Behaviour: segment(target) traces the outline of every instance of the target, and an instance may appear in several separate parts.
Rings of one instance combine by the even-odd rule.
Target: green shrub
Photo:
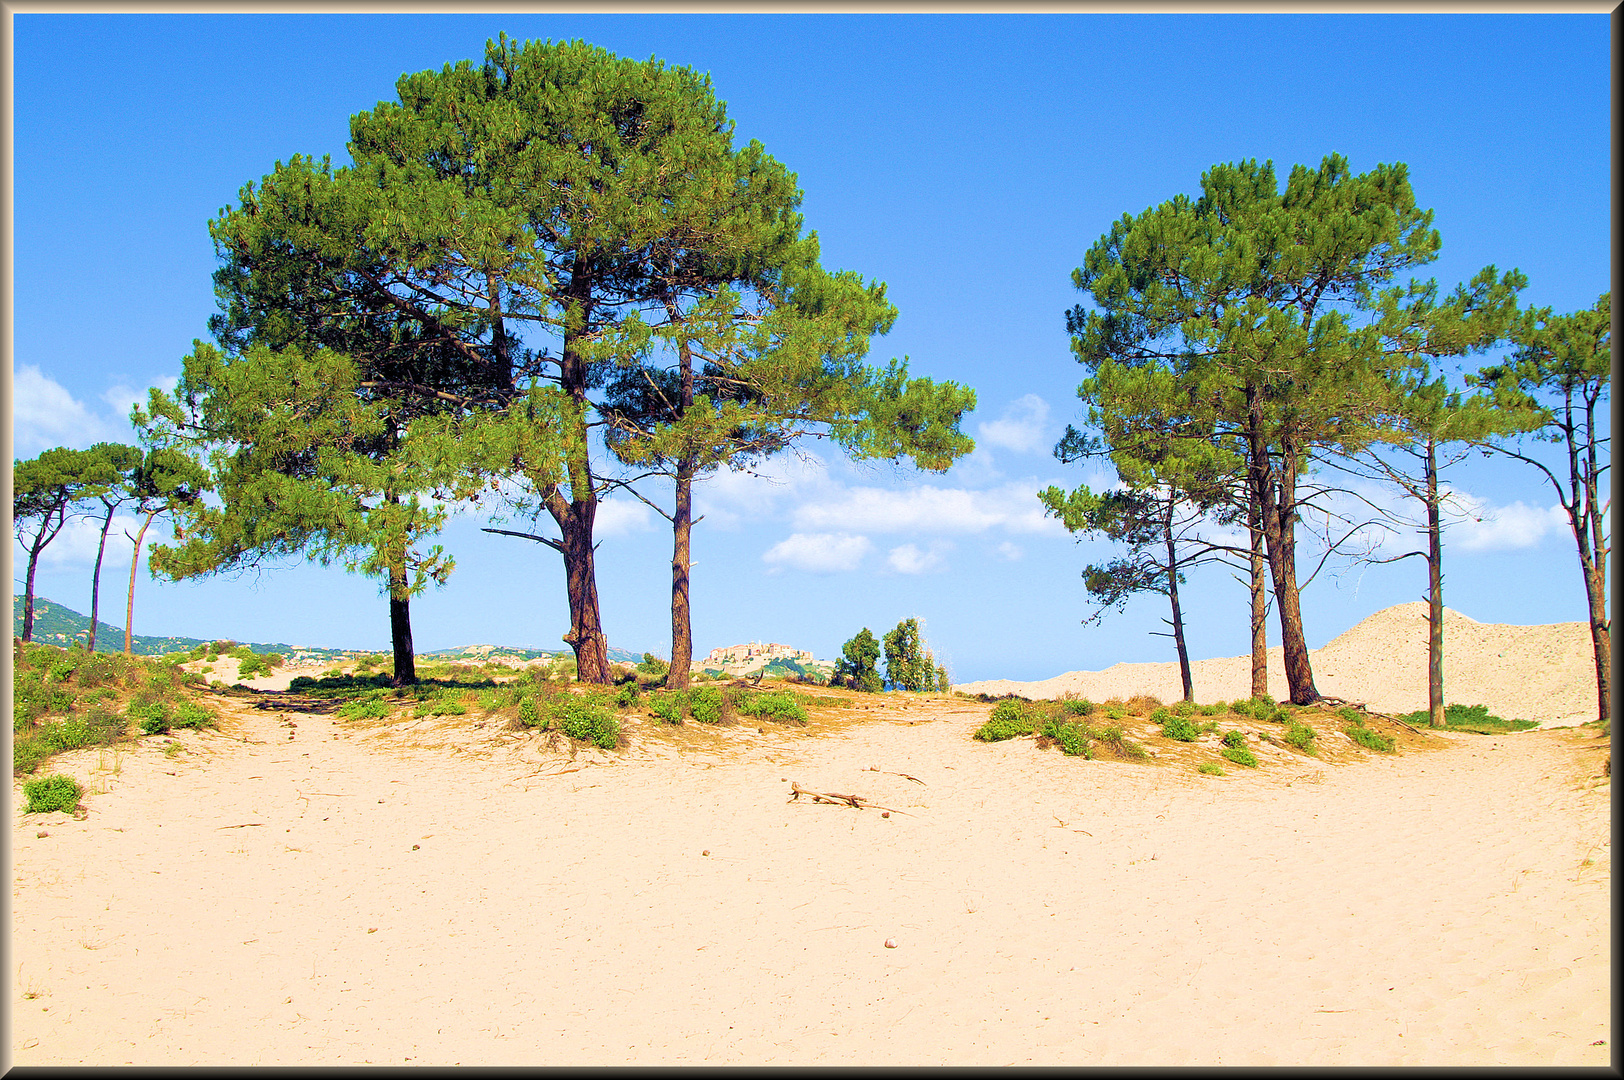
[[[1236,764],[1249,768],[1258,768],[1259,762],[1255,755],[1243,745],[1228,745],[1220,751],[1222,757]]]
[[[1196,728],[1186,717],[1176,715],[1165,709],[1157,709],[1150,719],[1161,724],[1163,736],[1177,741],[1192,742],[1197,738],[1198,733]]]
[[[56,811],[71,812],[76,809],[83,790],[77,782],[65,775],[57,774],[24,782],[23,787],[26,802],[25,813],[36,813]]]
[[[1231,730],[1224,733],[1222,737],[1222,742],[1224,746],[1233,748],[1238,747],[1244,748],[1246,744],[1245,734],[1238,730]]]
[[[739,700],[736,706],[740,714],[782,722],[791,722],[805,725],[808,721],[807,714],[791,693],[781,691],[746,695]]]
[[[1385,752],[1394,752],[1397,742],[1392,738],[1383,736],[1362,724],[1350,724],[1344,727],[1344,733],[1356,743],[1369,749]]]
[[[175,706],[174,719],[171,726],[178,728],[197,729],[216,726],[216,718],[211,712],[192,702],[182,701]]]
[[[1085,727],[1075,724],[1065,724],[1060,726],[1054,738],[1064,754],[1071,756],[1082,756],[1086,759],[1092,759],[1089,733]]]
[[[1448,730],[1479,734],[1500,734],[1537,728],[1537,723],[1518,719],[1506,720],[1490,714],[1487,706],[1451,704],[1445,708],[1445,726]],[[1414,726],[1425,727],[1430,724],[1429,710],[1419,710],[1399,717]]]
[[[640,695],[640,688],[635,678],[620,687],[616,697],[616,704],[621,708],[632,708],[638,703]]]
[[[518,715],[521,722],[529,726],[543,726],[546,718],[541,702],[534,696],[525,696],[520,698],[518,705]]]
[[[366,697],[353,698],[341,704],[336,713],[340,719],[364,719],[369,718],[380,719],[390,716],[393,710],[389,702],[381,695],[370,695]]]
[[[127,716],[138,724],[143,734],[149,735],[168,734],[171,729],[171,719],[167,705],[161,700],[133,700],[127,708]]]
[[[1312,727],[1295,720],[1289,722],[1284,738],[1287,744],[1304,753],[1311,754],[1318,754],[1313,742],[1318,734]]]
[[[1095,705],[1086,699],[1066,699],[1060,703],[1063,711],[1069,715],[1081,717],[1091,716],[1096,710]]]
[[[1200,765],[1198,770],[1201,774],[1222,776],[1226,774],[1220,766],[1215,763],[1208,762]]]
[[[992,710],[988,720],[972,736],[980,741],[1000,741],[1033,734],[1036,727],[1036,718],[1028,707],[1028,703],[1019,699],[1010,698],[999,701]]]
[[[1121,704],[1107,703],[1102,706],[1103,715],[1108,719],[1114,721],[1119,721],[1125,719],[1128,714]]]
[[[681,725],[686,707],[686,692],[668,692],[655,695],[649,706],[654,716],[666,724]]]
[[[719,688],[713,687],[693,688],[688,694],[688,709],[690,714],[697,722],[709,724],[719,723],[723,717],[723,697]]]
[[[618,720],[606,707],[573,698],[558,703],[558,728],[566,735],[573,739],[592,743],[604,749],[614,749],[618,744],[620,730]]]
[[[1174,714],[1180,717],[1189,717],[1197,712],[1198,708],[1197,704],[1193,701],[1189,700],[1180,700],[1172,705],[1171,709]]]
[[[1149,752],[1144,746],[1126,737],[1124,730],[1120,724],[1113,723],[1094,733],[1097,741],[1109,747],[1117,757],[1132,760],[1143,760],[1149,757]]]
[[[641,662],[636,667],[635,671],[648,675],[663,677],[669,672],[669,663],[645,651]]]
[[[1223,714],[1228,711],[1228,706],[1222,702],[1216,702],[1211,704],[1201,706],[1198,711],[1202,716],[1218,716]]]

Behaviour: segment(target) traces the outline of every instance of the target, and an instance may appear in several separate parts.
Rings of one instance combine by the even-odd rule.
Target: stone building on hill
[[[812,653],[777,643],[752,642],[713,649],[696,665],[703,670],[716,671],[735,677],[753,674],[776,662],[810,669],[828,665],[817,665]]]

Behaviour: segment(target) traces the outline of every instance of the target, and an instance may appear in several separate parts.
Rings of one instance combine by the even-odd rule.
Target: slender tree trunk
[[[418,681],[415,671],[415,657],[410,620],[410,594],[405,565],[392,563],[389,569],[389,605],[394,666],[394,684],[398,686],[411,685]]]
[[[22,642],[31,642],[34,617],[34,584],[38,557],[43,544],[31,548],[26,576]]]
[[[1171,623],[1179,662],[1184,701],[1194,701],[1193,683],[1177,586],[1178,582],[1176,548],[1172,528],[1173,500],[1169,498],[1167,511],[1163,520],[1167,560],[1168,588],[1172,617]]]
[[[1582,572],[1585,580],[1598,688],[1598,719],[1606,722],[1610,717],[1611,690],[1610,651],[1610,623],[1606,611],[1606,561],[1609,553],[1602,515],[1598,510],[1599,467],[1594,415],[1595,401],[1587,397],[1585,403],[1585,435],[1586,452],[1582,474],[1570,424],[1569,438],[1574,508],[1582,512],[1576,516],[1570,510],[1570,520],[1576,537]]]
[[[1297,705],[1310,705],[1321,698],[1313,682],[1310,658],[1303,632],[1295,564],[1295,488],[1298,460],[1293,447],[1284,444],[1278,468],[1272,465],[1261,422],[1261,403],[1256,391],[1249,388],[1252,410],[1249,427],[1250,478],[1259,499],[1267,553],[1281,629],[1282,645],[1290,701]]]
[[[124,637],[124,655],[131,655],[133,646],[133,605],[139,558],[145,533],[159,510],[154,510],[148,513],[134,541],[128,592]]]
[[[681,690],[689,686],[692,660],[691,610],[690,593],[693,465],[692,457],[686,457],[678,465],[676,476],[675,505],[673,516],[672,603],[672,649],[670,665],[665,685],[668,689]]]
[[[1267,572],[1259,499],[1254,495],[1248,498],[1248,519],[1249,541],[1251,661],[1251,697],[1256,698],[1268,698],[1267,613]]]
[[[582,682],[609,685],[613,680],[601,619],[596,581],[593,536],[597,498],[588,449],[589,432],[586,424],[588,367],[580,353],[577,338],[590,321],[594,269],[585,258],[577,254],[567,287],[564,343],[560,359],[560,387],[572,397],[576,409],[565,458],[568,499],[556,488],[544,500],[560,531],[560,550],[564,559],[571,624],[563,639],[573,647],[577,662],[577,679]]]
[[[107,535],[116,507],[109,504],[101,533],[93,573],[92,603],[90,610],[90,626],[87,645],[87,651],[95,652],[99,604],[99,577],[104,554]]]
[[[1429,724],[1433,727],[1445,727],[1443,659],[1443,614],[1441,556],[1441,527],[1435,441],[1430,439],[1426,442],[1425,476],[1427,497],[1426,502],[1428,517],[1429,630],[1428,659],[1428,694]]]

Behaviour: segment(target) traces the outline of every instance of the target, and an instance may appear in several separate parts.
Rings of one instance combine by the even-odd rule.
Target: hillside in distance
[[[65,648],[88,640],[91,621],[88,616],[46,598],[35,596],[32,641]],[[573,655],[569,650],[544,650],[527,647],[510,648],[486,645],[471,646],[418,653],[420,657],[462,662],[480,662],[494,654],[524,660]],[[371,651],[362,649],[344,649],[249,642],[248,647],[256,653],[276,653],[295,660],[337,660]],[[187,651],[206,643],[206,639],[181,636],[135,635],[132,640],[133,654],[154,656]],[[123,652],[124,630],[97,619],[96,652]],[[642,654],[609,647],[610,661],[636,663],[642,660]],[[14,637],[21,637],[24,596],[14,595]]]
[[[46,598],[35,596],[32,641],[65,648],[77,643],[83,645],[88,639],[91,622],[88,616]],[[180,636],[133,635],[132,653],[152,656],[186,651],[206,643],[204,639]],[[256,653],[298,654],[313,659],[338,658],[349,654],[346,650],[299,648],[283,643],[245,643]],[[124,630],[97,619],[96,652],[122,652],[124,647]],[[14,637],[20,637],[22,632],[24,596],[14,595]]]

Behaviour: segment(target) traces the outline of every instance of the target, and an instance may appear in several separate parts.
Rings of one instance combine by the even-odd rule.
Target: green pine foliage
[[[880,644],[866,627],[843,645],[841,657],[836,661],[830,683],[865,692],[880,692],[883,688],[883,681],[878,670],[878,662],[880,655]]]

